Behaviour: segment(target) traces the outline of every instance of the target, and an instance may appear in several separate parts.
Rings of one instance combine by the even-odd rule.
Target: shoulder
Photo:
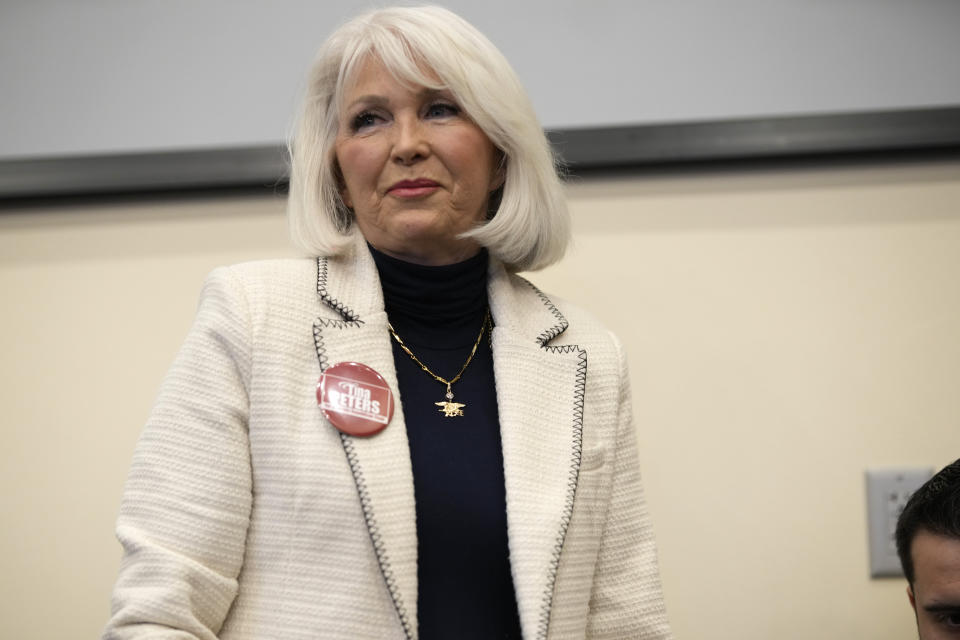
[[[210,295],[229,295],[242,297],[250,304],[278,302],[285,298],[298,297],[316,293],[317,263],[315,259],[304,258],[302,259],[276,259],[252,261],[217,267],[208,274],[205,281],[202,294],[204,298]]]
[[[233,283],[237,286],[253,288],[267,286],[272,288],[279,284],[294,284],[304,282],[315,285],[317,270],[317,260],[313,258],[298,258],[294,259],[274,259],[250,261],[215,268],[208,276],[208,281]]]
[[[304,318],[316,317],[319,303],[316,290],[317,276],[317,260],[308,258],[298,259],[278,259],[253,261],[215,268],[207,275],[200,296],[199,315],[212,314],[229,317],[234,322],[246,324],[253,329],[277,323],[285,318],[302,322]]]
[[[514,293],[513,298],[518,307],[523,309],[524,315],[531,318],[541,316],[538,321],[544,329],[540,333],[544,343],[554,346],[575,345],[585,349],[609,353],[619,358],[620,344],[617,338],[594,313],[567,299],[541,290],[533,283],[522,276],[510,273],[507,278]],[[543,318],[549,317],[548,321],[544,322]]]

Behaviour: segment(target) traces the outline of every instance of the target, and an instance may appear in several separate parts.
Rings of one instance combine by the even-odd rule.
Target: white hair
[[[336,255],[350,245],[352,235],[358,232],[352,214],[341,198],[337,165],[334,150],[343,92],[368,56],[375,55],[398,80],[433,89],[449,89],[460,106],[503,154],[505,182],[492,196],[488,221],[462,235],[477,242],[512,270],[536,270],[547,266],[562,258],[570,238],[569,214],[558,174],[559,167],[530,102],[515,73],[499,50],[469,23],[443,7],[425,6],[381,9],[361,15],[337,29],[323,45],[311,69],[298,125],[290,142],[291,170],[287,215],[293,242],[313,255]]]

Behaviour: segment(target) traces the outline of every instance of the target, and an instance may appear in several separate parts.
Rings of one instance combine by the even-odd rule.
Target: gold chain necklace
[[[388,327],[391,334],[403,351],[428,374],[438,381],[446,385],[446,401],[435,402],[446,417],[452,417],[463,416],[463,408],[465,404],[452,401],[454,397],[452,390],[452,384],[457,382],[461,377],[473,358],[484,334],[491,322],[489,308],[485,314],[484,320],[479,334],[468,357],[456,375],[452,379],[448,380],[438,375],[429,369],[410,349],[399,336],[388,321]]]

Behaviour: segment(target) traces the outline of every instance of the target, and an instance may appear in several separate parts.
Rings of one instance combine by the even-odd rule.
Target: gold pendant
[[[436,402],[435,405],[439,406],[445,417],[455,417],[464,415],[462,409],[466,405],[462,403],[453,402],[454,395],[452,392],[451,383],[447,383],[446,401]]]
[[[434,404],[440,407],[442,412],[443,410],[444,417],[455,417],[464,415],[462,409],[466,404],[446,401],[441,401]]]

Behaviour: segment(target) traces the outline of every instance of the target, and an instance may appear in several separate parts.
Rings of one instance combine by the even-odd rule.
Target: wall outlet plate
[[[872,578],[903,576],[902,568],[897,554],[895,536],[897,521],[909,497],[933,475],[933,468],[893,468],[891,469],[866,470],[869,546],[870,552],[870,574]]]

